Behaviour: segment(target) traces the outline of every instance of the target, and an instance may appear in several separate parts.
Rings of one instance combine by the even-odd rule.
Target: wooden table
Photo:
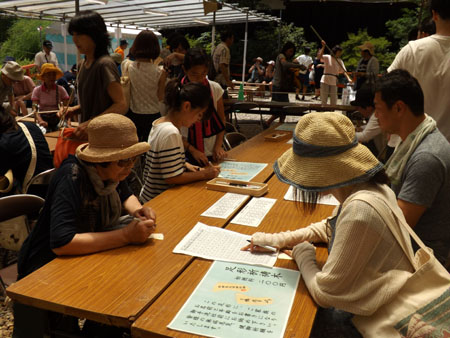
[[[55,149],[58,138],[56,137],[49,137],[45,136],[45,138],[48,144],[50,152],[53,153]]]
[[[14,300],[37,307],[117,326],[128,327],[177,277],[195,258],[189,256],[172,254],[174,248],[199,220],[213,226],[224,227],[228,220],[212,218],[200,217],[201,213],[218,200],[224,193],[205,189],[205,181],[172,188],[150,201],[148,205],[157,211],[157,232],[162,232],[166,238],[162,241],[151,241],[139,246],[129,246],[85,256],[57,258],[38,270],[8,288],[8,295]],[[240,160],[263,162],[269,162],[268,166],[255,177],[255,181],[263,182],[268,180],[272,174],[272,163],[289,145],[283,143],[265,142],[263,135],[259,135],[229,152],[231,157]],[[264,148],[267,154],[261,156]]]
[[[253,100],[252,103],[256,103],[260,108],[274,108],[280,109],[287,106],[300,108],[303,112],[311,110],[318,111],[328,111],[339,110],[344,111],[351,112],[356,110],[354,106],[348,105],[333,105],[325,104],[310,102],[283,102],[273,101]],[[231,107],[234,103],[241,102],[246,102],[235,99],[224,99],[224,105],[227,107]],[[258,110],[257,110],[247,112],[252,113],[258,114],[262,113]],[[285,115],[299,115],[299,113],[289,113],[289,112]]]
[[[166,327],[172,320],[211,266],[211,261],[196,258],[189,266],[169,287],[136,321],[132,326],[132,337],[198,337],[191,334],[171,330]],[[329,216],[334,207],[320,205],[313,214],[304,213],[291,201],[285,201],[283,197],[289,187],[281,182],[274,176],[269,181],[269,192],[265,197],[278,199],[277,201],[258,228],[227,223],[226,229],[250,235],[257,231],[274,232],[297,229],[308,225],[312,222],[316,222]],[[302,279],[299,284],[285,333],[285,337],[308,337],[313,324],[317,308],[309,294]],[[298,268],[293,260],[277,260],[276,266],[294,269]],[[323,264],[327,256],[326,248],[318,247],[316,252],[318,264]]]
[[[7,293],[13,300],[29,305],[120,327],[130,327],[141,315],[146,314],[133,328],[133,332],[138,335],[153,330],[164,332],[166,326],[154,327],[153,315],[147,309],[162,305],[158,298],[165,299],[173,293],[165,290],[176,290],[181,284],[194,288],[212,262],[184,255],[172,254],[173,249],[198,221],[214,226],[231,228],[240,227],[242,232],[249,233],[257,230],[229,224],[232,214],[227,220],[199,216],[225,193],[205,189],[205,181],[171,188],[146,204],[157,211],[157,232],[163,233],[165,237],[164,241],[151,240],[143,245],[135,246],[131,245],[90,255],[57,258],[38,270],[8,288]],[[269,197],[282,196],[287,187],[271,178],[273,175],[272,164],[287,149],[292,147],[284,141],[278,142],[265,142],[263,136],[274,131],[269,129],[228,152],[231,158],[242,161],[270,163],[253,180],[260,182],[270,181]],[[298,214],[290,214],[289,218],[276,217],[277,210],[296,210],[293,203],[285,207],[283,201],[279,201],[258,230],[275,231],[281,230],[282,226],[295,228],[312,220],[324,217],[330,210],[326,209],[312,218],[301,219]],[[295,316],[307,316],[305,333],[311,325],[314,317],[315,307],[302,285],[298,291],[301,295],[294,305]],[[165,309],[168,321],[184,301],[186,294],[178,299],[177,307],[173,309]],[[294,262],[281,262],[280,266],[295,268]],[[277,218],[278,222],[273,222],[273,217]]]

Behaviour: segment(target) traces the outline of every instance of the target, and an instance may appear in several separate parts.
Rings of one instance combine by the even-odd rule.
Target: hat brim
[[[301,190],[311,192],[322,192],[327,190],[346,186],[367,181],[383,168],[383,164],[376,159],[370,151],[364,146],[359,144],[354,147],[338,155],[323,157],[302,157],[295,154],[292,149],[287,150],[274,164],[274,170],[278,178],[283,182],[293,186]]]
[[[52,69],[48,70],[41,74],[38,74],[37,77],[38,79],[42,79],[42,77],[44,74],[53,72],[56,73],[56,80],[61,78],[64,75],[62,71],[56,68],[50,68]]]
[[[89,143],[85,143],[78,146],[76,150],[76,154],[81,160],[93,163],[112,162],[116,161],[135,157],[142,154],[146,152],[150,149],[150,145],[146,142],[139,142],[129,147],[123,148],[98,148],[90,146],[89,147]]]
[[[22,81],[24,79],[24,75],[22,71],[21,75],[20,73],[14,74],[9,74],[3,67],[2,71],[2,75],[3,74],[9,78],[14,81]]]

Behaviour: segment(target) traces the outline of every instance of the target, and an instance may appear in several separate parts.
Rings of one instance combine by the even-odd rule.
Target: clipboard
[[[275,131],[265,136],[264,137],[265,141],[276,142],[281,141],[292,138],[292,132],[288,131],[281,131],[275,130]]]
[[[218,191],[228,192],[242,194],[259,197],[265,194],[268,190],[268,183],[251,182],[221,178],[214,178],[206,183],[207,189]]]

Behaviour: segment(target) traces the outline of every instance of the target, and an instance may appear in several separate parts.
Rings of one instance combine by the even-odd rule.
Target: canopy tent
[[[123,28],[152,29],[159,30],[208,25],[213,24],[213,12],[205,14],[204,9],[204,2],[210,3],[212,1],[192,0],[86,0],[79,0],[79,10],[94,10],[100,14],[108,25]],[[76,0],[8,0],[0,2],[0,10],[7,14],[23,17],[62,21],[67,21],[76,14]],[[219,0],[218,3],[223,7],[215,12],[215,24],[229,24],[262,21],[279,21],[278,18],[244,8],[240,8],[237,4],[229,3]]]

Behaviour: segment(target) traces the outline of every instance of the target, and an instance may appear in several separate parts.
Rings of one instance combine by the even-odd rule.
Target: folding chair
[[[5,248],[10,249],[9,245],[12,244],[16,247],[20,247],[22,243],[15,242],[19,237],[23,243],[23,228],[17,228],[17,233],[5,232],[7,222],[15,219],[19,222],[23,221],[17,217],[24,216],[23,218],[26,234],[28,235],[33,225],[32,220],[37,218],[39,212],[44,204],[44,199],[36,195],[22,194],[0,197],[0,243],[2,243]],[[10,282],[15,280],[17,273],[17,268],[9,266],[0,270],[0,286],[3,292],[5,292],[6,284],[3,279],[3,277]]]
[[[245,135],[241,133],[237,132],[233,132],[229,133],[224,134],[224,145],[227,151],[232,149],[233,148],[246,141],[247,139]]]
[[[29,181],[28,186],[24,187],[24,194],[31,193],[39,196],[43,198],[45,198],[47,190],[47,189],[54,174],[56,170],[56,168],[52,168],[42,172],[31,178],[30,183]]]

